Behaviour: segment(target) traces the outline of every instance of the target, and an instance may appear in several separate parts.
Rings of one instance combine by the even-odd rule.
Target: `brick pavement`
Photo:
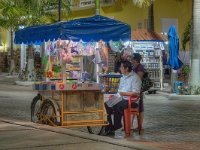
[[[146,98],[144,101],[145,108],[145,112],[144,125],[143,123],[144,130],[141,135],[138,135],[138,132],[133,132],[131,137],[126,137],[122,140],[130,141],[136,143],[148,146],[152,146],[165,149],[169,149],[173,150],[175,149],[186,150],[193,149],[197,150],[200,149],[200,128],[199,124],[200,120],[200,110],[199,112],[200,104],[200,100],[193,101],[189,100],[188,101],[174,100],[168,100],[168,92],[157,92],[157,94],[146,94]],[[36,92],[31,90],[31,87],[28,86],[26,87],[14,85],[12,79],[4,79],[0,78],[0,105],[1,107],[0,116],[10,118],[10,119],[15,118],[19,119],[23,121],[30,121],[30,98],[36,94]],[[118,135],[124,136],[124,132],[118,129],[117,134]],[[72,130],[80,130],[86,132],[85,128],[72,128]],[[15,111],[10,111],[11,106],[16,106],[11,109]],[[12,100],[17,98],[16,102]],[[112,139],[115,137],[109,137]]]

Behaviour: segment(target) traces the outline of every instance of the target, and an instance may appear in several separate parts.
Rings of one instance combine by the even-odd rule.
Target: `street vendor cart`
[[[43,43],[45,47],[43,62],[46,77],[45,81],[34,82],[33,90],[38,90],[38,95],[32,100],[31,107],[31,121],[43,124],[48,124],[53,126],[66,128],[71,127],[80,127],[84,126],[88,128],[89,133],[94,133],[91,127],[96,126],[102,126],[109,125],[105,118],[104,105],[104,93],[114,92],[117,88],[117,83],[120,81],[112,76],[113,80],[107,75],[106,77],[106,71],[102,74],[102,70],[107,70],[106,60],[109,59],[106,50],[101,46],[110,40],[117,41],[121,40],[126,41],[130,40],[131,31],[130,26],[124,23],[98,15],[87,18],[77,19],[70,21],[59,22],[45,25],[28,27],[27,28],[16,31],[15,36],[15,44],[26,44]],[[95,56],[93,61],[96,65],[96,82],[90,73],[85,71],[84,66],[86,66],[83,56]],[[107,90],[108,87],[101,87],[99,82],[104,82],[109,83],[109,87],[112,85],[116,85],[112,87],[112,91]],[[98,133],[98,134],[102,133],[102,128]]]

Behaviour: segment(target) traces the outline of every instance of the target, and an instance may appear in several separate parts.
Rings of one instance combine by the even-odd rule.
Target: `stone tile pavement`
[[[43,130],[51,131],[59,134],[52,135],[56,138],[62,137],[60,145],[50,138],[50,142],[47,142],[46,146],[50,145],[47,149],[54,149],[58,144],[61,149],[71,148],[78,149],[87,148],[86,143],[88,143],[89,149],[116,149],[116,147],[123,149],[163,149],[176,150],[174,149],[183,150],[196,150],[200,149],[200,128],[199,124],[200,120],[200,100],[168,100],[170,91],[157,91],[157,94],[146,94],[144,102],[145,108],[145,116],[143,126],[144,130],[140,136],[137,132],[132,132],[131,137],[124,137],[124,131],[118,130],[115,134],[124,138],[116,139],[113,137],[105,137],[88,134],[87,128],[79,128],[63,129],[30,123],[30,103],[33,97],[37,93],[29,86],[18,86],[13,84],[15,79],[6,79],[1,77],[0,82],[0,149],[10,149],[14,148],[7,146],[14,141],[11,135],[16,131],[27,132],[21,135],[27,136],[27,145],[31,141],[37,144],[35,145],[27,147],[22,145],[21,149],[46,149],[38,143],[37,145],[38,140],[43,142],[44,147],[46,142],[45,139],[52,133],[44,134]],[[81,139],[86,139],[87,140],[79,144],[75,142],[67,143],[74,137]],[[92,138],[100,141],[99,146],[97,142],[95,142],[93,144]],[[12,127],[17,122],[20,124],[18,128]],[[3,141],[6,141],[5,147],[2,148]],[[121,143],[122,144],[115,147],[111,146]],[[24,138],[18,140],[23,143]],[[66,138],[60,135],[66,134]],[[63,142],[62,138],[67,139]],[[25,129],[21,129],[21,127],[25,127]],[[102,144],[106,142],[106,146]],[[19,135],[14,137],[18,138]],[[12,121],[16,119],[17,121]],[[122,146],[124,142],[124,146]]]
[[[29,122],[25,122],[14,120],[8,120],[3,117],[0,121],[0,150],[16,150],[20,149],[27,150],[58,150],[56,149],[63,150],[80,150],[78,149],[85,150],[108,150],[112,149],[119,150],[160,150],[162,149],[151,146],[146,146],[142,144],[139,144],[135,142],[131,142],[124,139],[113,139],[108,137],[104,137],[90,134],[78,131],[71,130],[62,128],[58,128],[46,125],[36,124]]]

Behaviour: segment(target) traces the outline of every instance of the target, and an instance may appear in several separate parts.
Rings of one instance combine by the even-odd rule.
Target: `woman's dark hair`
[[[132,63],[130,61],[124,60],[126,61],[122,61],[121,63],[121,65],[122,63],[124,68],[128,68],[128,72],[131,72],[132,70]]]
[[[142,58],[142,56],[138,53],[133,53],[131,56],[132,59],[135,59],[139,64]]]

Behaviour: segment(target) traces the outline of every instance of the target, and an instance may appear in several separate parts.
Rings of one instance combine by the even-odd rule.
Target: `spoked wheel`
[[[59,123],[57,121],[55,109],[55,107],[51,101],[49,100],[45,100],[42,105],[41,108],[41,112],[42,124],[46,124],[51,125],[56,124],[54,125],[59,125]]]
[[[102,135],[105,130],[105,126],[87,126],[88,132],[91,134]]]
[[[42,103],[41,98],[39,94],[33,98],[31,105],[31,121],[37,123],[40,119],[40,114],[39,116],[40,112],[41,104],[41,101]]]

